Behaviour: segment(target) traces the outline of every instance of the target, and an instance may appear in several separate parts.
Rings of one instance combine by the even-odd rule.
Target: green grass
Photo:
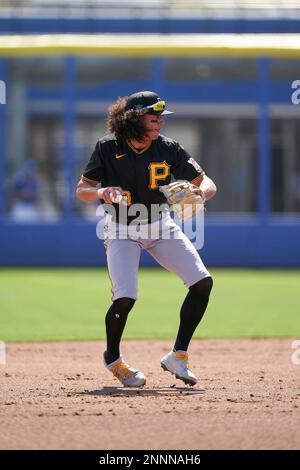
[[[111,302],[110,283],[105,269],[0,269],[0,340],[9,341],[91,340],[105,338],[104,321],[105,314]],[[300,271],[213,270],[214,287],[208,310],[194,337],[201,338],[276,337],[300,337]],[[186,290],[181,281],[174,275],[160,269],[141,269],[139,273],[139,299],[129,317],[124,337],[129,339],[172,339],[176,334],[180,309]]]

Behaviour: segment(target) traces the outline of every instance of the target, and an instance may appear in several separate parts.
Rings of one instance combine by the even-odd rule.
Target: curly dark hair
[[[131,140],[142,141],[146,135],[147,130],[141,117],[144,114],[138,110],[125,110],[127,100],[127,96],[123,98],[119,98],[115,104],[109,107],[108,112],[108,116],[107,123],[108,131],[113,134],[118,138],[122,138],[126,140]]]

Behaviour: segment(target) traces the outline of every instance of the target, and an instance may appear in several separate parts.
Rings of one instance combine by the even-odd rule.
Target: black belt
[[[164,213],[160,212],[157,217],[153,218],[141,219],[138,217],[134,218],[131,220],[127,221],[127,223],[123,223],[122,220],[116,220],[116,223],[123,225],[144,225],[151,224],[158,221],[162,219],[163,214]]]

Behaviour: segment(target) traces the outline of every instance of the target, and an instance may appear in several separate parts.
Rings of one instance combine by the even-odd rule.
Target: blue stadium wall
[[[229,220],[225,223],[217,220],[211,220],[206,223],[204,246],[200,253],[207,266],[214,267],[286,268],[300,268],[300,252],[299,248],[300,232],[300,223],[271,221],[267,224],[257,220],[238,220],[234,223]],[[86,223],[65,223],[36,226],[24,225],[0,226],[1,251],[0,260],[0,266],[67,266],[72,267],[103,266],[107,263],[102,241],[96,237],[96,224]],[[142,253],[141,264],[145,266],[157,266],[156,262],[146,253]]]
[[[187,33],[201,33],[210,34],[225,33],[247,34],[252,33],[256,34],[263,33],[300,33],[300,19],[289,19],[285,18],[269,19],[169,19],[145,19],[81,18],[49,18],[45,19],[33,18],[0,18],[0,19],[0,34],[35,34],[74,33],[151,33],[164,34]]]

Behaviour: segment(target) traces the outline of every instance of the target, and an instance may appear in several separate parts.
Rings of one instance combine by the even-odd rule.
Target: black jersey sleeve
[[[105,178],[105,168],[103,162],[103,155],[101,147],[101,143],[102,142],[98,141],[88,163],[85,168],[82,175],[82,179],[96,186],[99,183]]]
[[[199,177],[200,175],[204,175],[204,171],[201,167],[190,155],[180,144],[176,143],[175,152],[175,160],[172,166],[171,172],[176,180],[182,179],[192,181]]]

